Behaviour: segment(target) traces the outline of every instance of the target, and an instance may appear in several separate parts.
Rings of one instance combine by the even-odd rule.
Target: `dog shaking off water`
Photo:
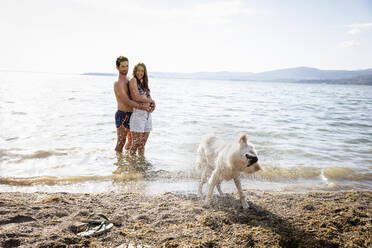
[[[243,208],[247,208],[249,207],[242,190],[241,184],[239,178],[240,173],[244,172],[248,174],[253,173],[261,169],[258,163],[258,157],[253,145],[248,142],[245,133],[242,133],[236,143],[232,143],[230,144],[222,142],[215,137],[209,137],[202,141],[199,146],[196,163],[198,168],[202,170],[201,179],[198,190],[199,195],[202,196],[202,190],[203,186],[208,180],[208,191],[206,197],[206,203],[210,202],[215,185],[220,195],[224,195],[221,189],[221,182],[224,180],[229,180],[233,179],[238,191]]]

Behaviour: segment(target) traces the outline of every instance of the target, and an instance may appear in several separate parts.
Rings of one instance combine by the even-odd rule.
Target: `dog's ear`
[[[241,132],[239,136],[239,143],[242,143],[247,144],[247,140],[246,133],[245,132]]]

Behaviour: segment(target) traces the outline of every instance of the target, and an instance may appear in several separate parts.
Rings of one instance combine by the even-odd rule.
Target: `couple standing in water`
[[[147,70],[145,64],[141,63],[136,64],[133,70],[132,79],[127,78],[129,63],[128,58],[121,56],[116,59],[116,67],[119,73],[118,80],[114,84],[114,90],[117,102],[117,111],[115,115],[115,119],[117,131],[117,144],[115,150],[121,153],[124,148],[129,151],[132,156],[137,154],[142,157],[144,156],[144,151],[147,140],[152,129],[152,121],[151,114],[155,109],[155,101],[151,98],[150,91],[148,84],[148,79]]]

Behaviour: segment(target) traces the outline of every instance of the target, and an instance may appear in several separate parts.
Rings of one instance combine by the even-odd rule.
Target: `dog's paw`
[[[219,193],[220,197],[225,197],[227,195],[224,193]]]
[[[249,207],[249,205],[247,201],[245,200],[241,200],[242,205],[243,209],[248,209]]]
[[[210,205],[212,201],[212,198],[207,196],[205,196],[205,199],[203,201],[204,204],[206,204]]]
[[[202,200],[202,207],[205,208],[210,208],[211,206],[211,201],[206,199]]]

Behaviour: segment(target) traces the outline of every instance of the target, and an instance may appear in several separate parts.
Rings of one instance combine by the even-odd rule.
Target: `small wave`
[[[0,177],[0,184],[16,186],[24,186],[45,185],[49,185],[49,186],[61,184],[63,185],[67,184],[71,184],[89,181],[107,181],[122,182],[135,179],[139,179],[144,178],[142,174],[137,172],[137,173],[116,174],[112,175],[104,176],[71,176],[61,177],[45,176],[25,178],[4,177]]]
[[[281,191],[291,191],[295,190],[306,191],[334,191],[349,190],[353,188],[351,186],[343,185],[339,185],[335,183],[329,183],[329,184],[321,186],[312,186],[294,185],[286,186],[281,188]]]
[[[257,180],[268,181],[266,180],[277,181],[286,180],[309,179],[316,179],[320,178],[327,182],[330,180],[346,180],[357,181],[372,180],[372,173],[361,171],[357,171],[350,168],[340,167],[329,167],[325,168],[307,167],[303,167],[301,166],[292,168],[272,167],[267,167],[264,165],[262,165],[263,170],[250,176]]]
[[[371,128],[372,126],[369,124],[360,123],[354,122],[345,122],[339,121],[335,121],[330,123],[329,122],[329,126],[336,127],[352,127],[367,128]]]
[[[300,166],[288,168],[261,165],[262,170],[256,173],[250,174],[246,174],[242,173],[241,177],[264,182],[269,181],[278,182],[294,180],[317,180],[322,179],[328,183],[332,183],[328,181],[344,180],[357,181],[365,181],[372,180],[372,173],[361,171],[356,171],[350,168],[338,167],[316,168],[318,167],[306,167]],[[201,171],[195,168],[190,168],[189,170],[177,171],[168,171],[164,170],[148,171],[146,177],[154,179],[166,178],[179,179],[200,179]]]
[[[225,97],[225,96],[211,95],[201,95],[200,97],[210,98],[215,99],[224,99]]]
[[[39,150],[41,151],[37,151],[31,154],[20,155],[20,159],[16,162],[21,162],[28,159],[36,159],[45,158],[53,156],[63,156],[68,154],[64,152],[59,152],[51,151]]]
[[[321,170],[322,177],[323,177],[327,179],[340,180],[351,180],[355,181],[368,180],[372,180],[372,173],[358,173],[354,170],[349,168],[337,167],[328,167]]]
[[[321,173],[320,169],[311,167],[300,167],[290,168],[272,167],[268,167],[262,166],[263,170],[258,172],[257,174],[261,176],[264,179],[269,180],[296,179],[310,179],[319,177]]]
[[[155,181],[163,179],[179,180],[188,179],[199,180],[201,175],[199,170],[195,169],[184,171],[151,170],[151,165],[147,164],[142,167],[124,165],[119,167],[110,175],[102,176],[98,175],[86,176],[67,176],[63,177],[45,176],[24,178],[4,177],[0,177],[0,184],[19,186],[48,185],[71,184],[90,181],[111,181],[114,183],[125,183],[132,180],[146,180]],[[352,187],[346,185],[342,180],[346,180],[354,182],[359,181],[368,181],[372,180],[372,173],[363,173],[357,172],[349,168],[336,167],[320,168],[299,167],[295,168],[288,168],[268,167],[262,166],[264,169],[260,172],[248,175],[242,175],[242,178],[264,182],[270,181],[273,182],[288,182],[292,180],[299,180],[300,183],[302,180],[319,181],[322,185],[306,186],[302,184],[291,185],[295,188],[298,187],[307,190],[344,190]],[[323,183],[318,180],[323,178]]]
[[[96,125],[98,126],[102,126],[112,124],[112,122],[97,122]]]
[[[49,150],[50,151],[44,150],[40,150],[30,154],[24,154],[9,152],[11,150],[1,149],[0,150],[0,161],[3,160],[13,160],[13,162],[18,163],[19,163],[25,160],[34,159],[38,159],[47,158],[53,156],[64,156],[68,154],[65,152],[61,152]],[[11,149],[14,150],[16,149]],[[58,150],[60,149],[55,149]]]
[[[12,111],[11,113],[14,115],[27,115],[27,113],[22,112]]]
[[[183,121],[183,124],[196,124],[199,122],[196,120],[186,120],[188,121]]]
[[[46,185],[67,184],[76,183],[85,181],[100,180],[104,180],[107,178],[100,176],[81,176],[63,177],[41,176],[41,177],[19,178],[7,177],[1,178],[0,176],[0,184],[3,184],[17,186],[25,186],[42,185]]]
[[[60,151],[69,151],[81,149],[78,147],[70,147],[68,148],[55,148],[55,150]]]
[[[15,154],[11,152],[9,152],[9,150],[4,149],[0,149],[0,161],[2,161],[10,158],[14,158],[18,157],[17,154]]]
[[[364,138],[356,138],[358,139],[353,139],[346,141],[346,143],[353,144],[358,144],[371,143],[371,140]]]

